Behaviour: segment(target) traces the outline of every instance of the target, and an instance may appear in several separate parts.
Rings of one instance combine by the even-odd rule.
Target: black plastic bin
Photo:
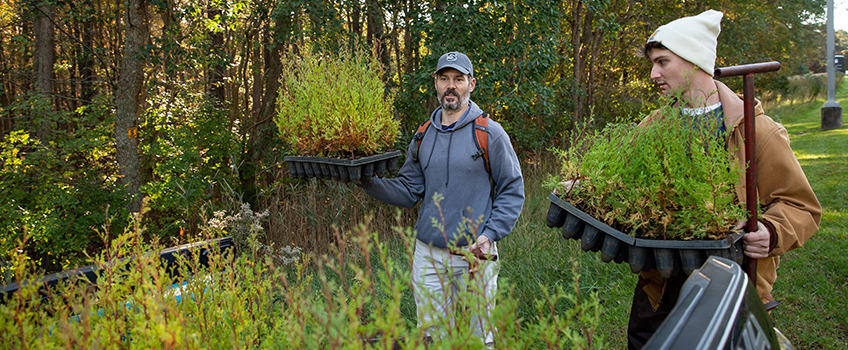
[[[728,259],[741,264],[744,258],[742,251],[742,231],[734,231],[724,240],[660,240],[635,238],[619,231],[592,217],[552,193],[548,198],[551,202],[546,219],[547,227],[561,227],[562,238],[579,240],[583,251],[600,252],[602,261],[619,263],[627,262],[634,273],[656,269],[664,279],[682,273],[689,274],[703,265],[709,256],[716,256]]]
[[[686,349],[703,350],[727,349],[725,350],[793,349],[792,344],[774,327],[774,323],[753,286],[740,266],[727,259],[712,257],[707,260],[703,266],[692,273],[681,288],[680,295],[673,309],[644,347],[645,350]]]
[[[401,152],[397,150],[385,153],[354,159],[341,159],[325,157],[299,156],[288,156],[283,159],[288,163],[289,173],[296,178],[325,178],[332,179],[344,182],[357,181],[361,179],[368,178],[376,174],[380,174],[397,170],[398,158]]]

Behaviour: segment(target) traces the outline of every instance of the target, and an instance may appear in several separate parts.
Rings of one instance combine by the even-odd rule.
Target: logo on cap
[[[654,41],[656,36],[659,32],[660,29],[659,28],[655,30],[648,39],[647,42],[649,42]]]
[[[454,53],[449,53],[446,58],[447,61],[451,62],[456,61],[457,57],[458,56]]]

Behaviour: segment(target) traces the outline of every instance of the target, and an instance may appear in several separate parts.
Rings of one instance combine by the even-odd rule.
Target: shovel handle
[[[755,130],[754,99],[754,74],[775,71],[779,70],[781,66],[779,62],[769,62],[749,64],[715,69],[714,73],[715,77],[726,77],[742,75],[744,88],[743,96],[744,108],[744,128],[745,160],[748,165],[746,171],[746,205],[749,215],[745,228],[745,232],[753,232],[757,230],[757,211],[758,207],[757,192],[757,179]],[[757,260],[745,257],[743,261],[743,269],[756,289]]]

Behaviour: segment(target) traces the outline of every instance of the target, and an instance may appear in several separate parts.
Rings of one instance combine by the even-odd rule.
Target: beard
[[[446,89],[439,97],[439,101],[443,110],[452,111],[456,111],[463,107],[466,104],[470,97],[470,91],[460,97],[456,90]],[[449,103],[445,101],[445,96],[452,95],[456,98],[454,103]]]

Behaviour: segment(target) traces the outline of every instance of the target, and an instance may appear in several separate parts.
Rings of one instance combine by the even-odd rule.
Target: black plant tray
[[[287,156],[284,159],[288,164],[290,174],[294,177],[299,178],[329,178],[345,182],[355,181],[388,171],[394,171],[397,167],[400,151],[396,150],[385,153],[354,159],[341,159],[325,157],[297,156]]]
[[[200,253],[199,262],[201,267],[208,268],[209,248],[217,249],[223,254],[231,251],[234,244],[232,237],[223,237],[170,247],[159,252],[160,262],[167,272],[173,284],[190,277],[181,275],[178,256],[189,258],[196,252]],[[60,282],[78,279],[90,285],[97,284],[101,273],[101,267],[96,264],[43,276],[31,281],[22,281],[23,284],[40,284],[38,299],[44,300],[56,294],[55,290],[49,290],[56,287]],[[19,282],[14,282],[0,286],[0,303],[8,303],[12,296],[20,290]],[[132,257],[127,257],[114,260],[110,263],[125,269],[127,264],[131,261]],[[188,273],[195,273],[189,269]]]
[[[664,279],[682,273],[689,275],[692,271],[701,267],[709,256],[717,256],[732,260],[741,265],[744,258],[742,251],[741,231],[730,233],[727,238],[719,240],[661,240],[636,238],[623,233],[590,216],[552,193],[547,198],[552,201],[545,221],[548,227],[561,227],[563,238],[580,240],[582,251],[601,252],[601,258],[604,262],[629,263],[632,272],[637,273],[655,268]]]

